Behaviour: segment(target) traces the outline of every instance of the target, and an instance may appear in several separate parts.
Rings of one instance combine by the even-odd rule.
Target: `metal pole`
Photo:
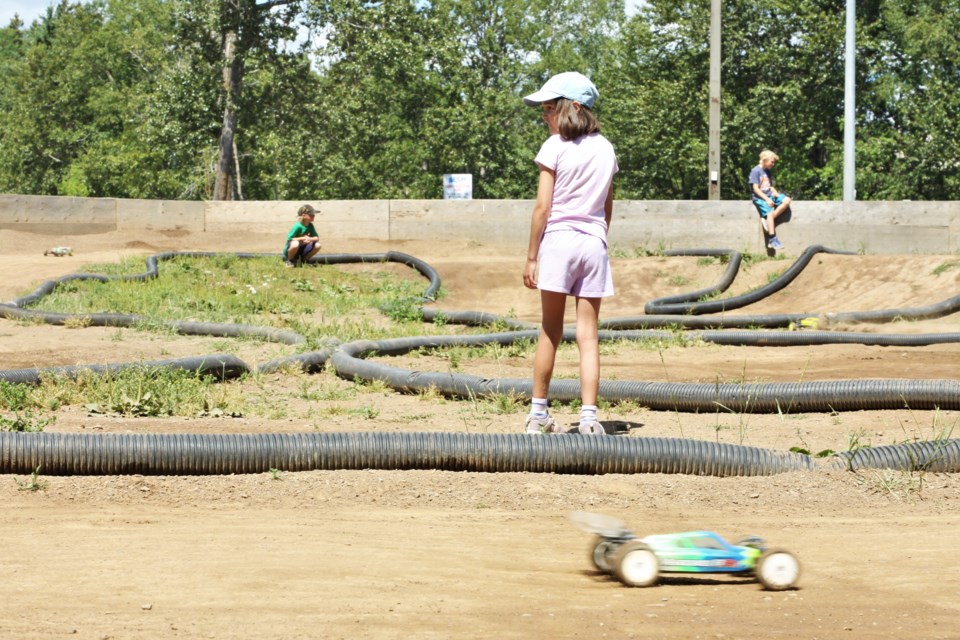
[[[721,86],[721,0],[711,0],[710,39],[709,115],[708,150],[708,199],[713,200],[719,200],[721,196],[720,185],[720,170]]]
[[[843,201],[856,201],[855,174],[855,136],[856,120],[855,97],[855,81],[856,23],[855,0],[846,0],[846,31],[845,64],[844,157]]]

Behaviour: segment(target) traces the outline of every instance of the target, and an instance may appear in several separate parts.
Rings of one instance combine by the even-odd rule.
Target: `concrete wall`
[[[243,230],[251,233],[284,235],[294,220],[301,201],[201,202],[0,195],[0,228],[63,236],[118,231],[157,230],[181,230],[194,233],[214,233]],[[533,201],[479,200],[356,200],[310,202],[320,211],[315,224],[322,237],[392,241],[442,239],[504,245],[526,246]],[[794,252],[812,244],[875,254],[944,254],[960,252],[960,202],[837,202],[805,201],[793,203],[791,218],[779,226],[778,236]],[[624,249],[723,248],[763,252],[763,235],[753,205],[745,201],[617,201],[609,239],[612,246]]]

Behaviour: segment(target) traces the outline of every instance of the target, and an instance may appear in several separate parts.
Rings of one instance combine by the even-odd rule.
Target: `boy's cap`
[[[553,76],[546,82],[540,90],[523,98],[524,103],[528,106],[535,107],[542,103],[561,98],[565,98],[579,103],[591,109],[599,95],[597,88],[587,77],[577,72],[565,72]]]
[[[301,216],[307,214],[311,216],[315,217],[316,212],[313,206],[308,204],[304,204],[299,208],[298,212],[298,216]]]

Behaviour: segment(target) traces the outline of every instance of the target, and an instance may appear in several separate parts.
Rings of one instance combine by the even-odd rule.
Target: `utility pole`
[[[856,111],[855,106],[855,79],[856,23],[855,0],[846,0],[846,31],[845,64],[844,157],[843,190],[843,201],[856,201],[855,174],[856,159],[855,152]]]
[[[721,0],[711,0],[710,39],[709,104],[708,163],[709,180],[708,185],[708,200],[719,200],[721,196],[720,184],[721,98],[721,11],[722,5]]]

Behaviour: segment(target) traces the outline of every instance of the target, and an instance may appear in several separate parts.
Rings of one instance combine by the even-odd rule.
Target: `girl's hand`
[[[535,276],[537,260],[527,260],[527,262],[523,274],[523,279],[524,285],[528,288],[533,289],[537,289],[537,281]]]

